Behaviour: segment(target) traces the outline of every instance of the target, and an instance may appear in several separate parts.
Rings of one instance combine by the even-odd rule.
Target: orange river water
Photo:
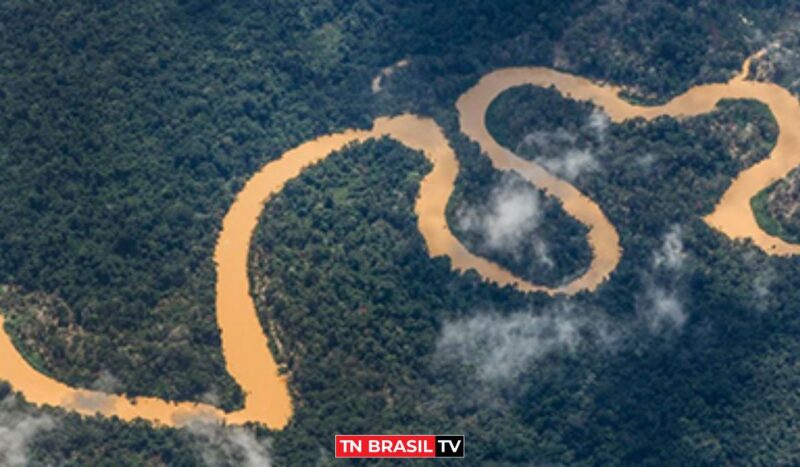
[[[619,262],[621,251],[618,234],[599,206],[576,188],[533,162],[524,160],[498,144],[484,126],[487,106],[503,91],[521,85],[552,86],[569,98],[594,101],[615,123],[640,116],[648,120],[663,115],[679,118],[711,112],[721,98],[755,99],[769,106],[779,126],[779,138],[770,156],[740,173],[705,222],[734,240],[748,238],[769,254],[788,255],[800,253],[800,245],[792,245],[765,233],[757,225],[748,201],[758,192],[800,164],[800,103],[786,90],[774,84],[746,81],[749,59],[740,73],[725,84],[699,85],[661,106],[638,106],[619,98],[619,88],[541,67],[504,68],[488,74],[456,101],[462,131],[479,144],[498,170],[512,170],[561,201],[567,212],[589,227],[588,241],[593,250],[593,262],[581,277],[553,289],[522,280],[496,264],[470,253],[453,235],[446,222],[445,212],[459,168],[457,159],[441,129],[433,120],[412,115],[376,118],[372,130],[350,130],[314,139],[284,153],[280,158],[268,163],[245,184],[224,219],[214,255],[217,267],[216,312],[227,370],[245,392],[244,408],[228,414],[208,404],[185,402],[178,403],[150,397],[136,398],[71,387],[34,369],[12,343],[0,314],[0,379],[6,380],[31,403],[59,407],[88,415],[116,416],[124,420],[145,419],[164,426],[182,426],[198,419],[230,424],[257,423],[276,429],[284,428],[294,412],[285,376],[280,375],[251,298],[247,269],[250,241],[266,201],[306,168],[351,143],[387,136],[414,150],[422,151],[434,166],[421,183],[415,209],[430,256],[448,255],[455,270],[475,269],[485,280],[527,291],[572,294],[583,290],[592,291],[607,278]]]

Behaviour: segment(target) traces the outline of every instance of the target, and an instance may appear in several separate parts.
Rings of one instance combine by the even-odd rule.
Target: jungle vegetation
[[[660,102],[699,82],[724,80],[738,70],[744,58],[768,42],[767,33],[792,14],[790,2],[590,1],[340,1],[170,0],[162,2],[5,2],[0,8],[0,273],[9,332],[36,366],[71,384],[89,387],[113,374],[115,391],[185,400],[212,400],[229,409],[241,405],[241,392],[224,370],[214,316],[214,246],[223,214],[246,179],[262,165],[309,138],[350,127],[368,127],[374,116],[409,111],[432,117],[444,127],[463,167],[448,211],[455,230],[458,208],[477,208],[503,177],[458,130],[454,100],[489,70],[511,65],[545,65],[628,86],[631,98]],[[599,203],[619,232],[624,253],[617,271],[595,294],[550,298],[483,283],[475,272],[453,273],[446,258],[429,258],[412,209],[419,181],[429,168],[423,156],[385,139],[347,148],[304,173],[267,205],[250,256],[250,274],[264,330],[280,338],[279,358],[287,364],[297,412],[288,429],[278,432],[256,429],[279,466],[332,462],[333,432],[456,432],[467,434],[470,462],[491,464],[662,465],[797,463],[796,402],[800,263],[796,259],[768,257],[748,243],[732,242],[702,222],[736,173],[767,155],[777,132],[763,105],[727,100],[714,113],[680,121],[669,118],[608,124],[602,142],[585,129],[594,108],[541,89],[524,87],[502,94],[487,116],[491,131],[503,144],[530,158],[558,156],[524,143],[530,133],[570,131],[579,150],[591,151],[597,166],[574,177],[574,185]],[[573,351],[546,354],[502,384],[482,381],[467,363],[444,359],[436,350],[444,325],[486,313],[504,317],[523,311],[538,317],[567,305],[585,322],[609,323],[617,336],[613,347],[589,340]],[[204,462],[192,433],[29,407],[6,385],[0,385],[4,411],[53,418],[56,427],[37,434],[29,450],[32,465],[196,465]],[[532,279],[556,282],[586,266],[584,228],[540,194],[544,213],[539,234],[558,252],[552,273],[526,269],[531,250],[512,257],[486,255]],[[677,303],[686,320],[680,328],[654,333],[645,316],[659,293]],[[678,232],[685,259],[679,272],[661,271],[654,262],[668,232]],[[373,95],[369,82],[383,68],[405,57],[411,61]],[[478,249],[482,240],[461,231],[461,240]]]

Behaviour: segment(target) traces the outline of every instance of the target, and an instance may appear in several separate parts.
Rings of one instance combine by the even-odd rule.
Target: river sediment
[[[748,58],[741,73],[726,83],[698,85],[660,106],[638,106],[618,97],[621,89],[543,67],[506,68],[488,74],[459,98],[457,104],[462,132],[478,143],[498,170],[512,170],[562,202],[565,211],[589,227],[588,240],[593,252],[592,264],[583,275],[559,287],[547,287],[523,280],[491,261],[472,254],[454,237],[447,224],[445,212],[459,169],[458,161],[441,128],[431,119],[410,115],[377,118],[371,130],[353,129],[308,141],[263,166],[246,184],[224,218],[214,257],[217,266],[216,313],[227,370],[245,392],[244,408],[228,414],[208,404],[172,402],[152,397],[132,398],[68,386],[36,370],[13,345],[0,314],[0,376],[33,404],[55,406],[89,415],[115,416],[125,420],[143,419],[167,426],[181,426],[198,419],[235,424],[253,422],[281,430],[292,418],[293,408],[286,377],[280,373],[252,301],[247,271],[248,251],[265,203],[307,167],[320,162],[336,151],[371,138],[388,137],[424,154],[434,166],[421,183],[415,210],[430,256],[448,255],[455,270],[475,269],[486,281],[517,287],[521,291],[570,294],[595,290],[615,269],[622,253],[618,233],[597,204],[572,185],[534,162],[523,159],[497,143],[485,126],[486,109],[502,91],[521,85],[553,86],[567,98],[592,101],[616,122],[639,117],[649,120],[662,115],[683,118],[712,111],[721,99],[755,99],[767,105],[779,125],[778,141],[768,158],[739,173],[712,212],[704,218],[709,225],[733,239],[750,239],[769,254],[789,255],[800,253],[800,245],[790,244],[759,229],[749,203],[752,197],[800,164],[800,102],[790,93],[776,84],[747,81]]]

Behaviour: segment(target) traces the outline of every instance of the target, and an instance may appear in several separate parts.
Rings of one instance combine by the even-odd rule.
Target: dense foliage
[[[263,323],[276,323],[275,330],[265,325],[265,332],[275,333],[282,344],[282,355],[290,371],[293,391],[298,399],[295,423],[281,435],[275,451],[299,465],[315,463],[322,452],[330,456],[330,433],[431,430],[427,422],[446,428],[446,421],[428,418],[419,390],[427,393],[425,375],[440,323],[455,310],[463,310],[477,303],[508,302],[510,292],[483,287],[475,272],[462,277],[450,270],[448,258],[429,259],[412,210],[419,180],[430,169],[423,156],[391,142],[380,141],[359,146],[335,155],[290,183],[265,209],[251,258],[251,270]],[[522,303],[519,294],[510,294],[517,303]]]
[[[677,465],[700,459],[711,462],[765,454],[752,445],[766,435],[744,431],[725,431],[718,423],[731,415],[731,405],[750,401],[733,397],[741,379],[759,380],[752,362],[774,356],[746,351],[759,340],[742,334],[749,326],[775,330],[777,312],[789,295],[758,297],[760,279],[748,278],[745,284],[728,283],[778,267],[793,267],[790,263],[769,261],[750,247],[734,247],[699,221],[699,216],[709,211],[729,180],[744,164],[724,149],[736,141],[713,129],[747,124],[736,116],[765,116],[759,104],[730,102],[718,112],[681,122],[665,118],[648,125],[637,121],[609,127],[609,152],[601,159],[602,169],[581,179],[586,191],[606,206],[620,231],[625,255],[611,282],[595,295],[582,295],[570,302],[584,316],[612,324],[620,341],[612,351],[601,347],[596,353],[553,355],[499,388],[476,379],[468,367],[440,361],[436,354],[437,330],[445,321],[493,310],[500,315],[523,308],[542,315],[552,306],[540,294],[524,298],[510,291],[481,287],[472,274],[462,277],[447,270],[447,260],[428,260],[412,214],[413,184],[426,170],[386,143],[353,148],[306,172],[266,207],[251,266],[264,322],[277,324],[264,330],[278,335],[298,402],[296,423],[276,437],[276,455],[301,463],[313,462],[330,450],[329,435],[332,431],[379,432],[437,428],[466,431],[475,461],[642,464],[676,459]],[[651,293],[670,293],[690,318],[684,332],[653,334],[645,314]],[[659,271],[654,262],[664,235],[675,225],[681,225],[687,264],[678,272]],[[764,131],[747,144],[763,149],[750,163],[767,155],[775,123],[766,119],[752,122]],[[732,436],[752,447],[750,451],[716,447],[719,436]],[[685,398],[696,391],[698,378],[703,380],[700,399],[687,406]],[[524,441],[504,451],[510,433]],[[642,151],[651,155],[647,163],[631,163]],[[743,360],[734,364],[724,349],[732,349]],[[767,287],[785,290],[776,277]],[[688,433],[695,438],[676,440],[677,433]],[[643,386],[641,391],[629,388],[634,380]],[[768,337],[784,340],[790,331]],[[573,105],[562,98],[551,105]],[[525,118],[540,118],[526,111]],[[680,456],[673,444],[680,441]]]
[[[756,217],[759,226],[768,233],[781,238],[790,243],[800,243],[800,213],[797,208],[800,195],[800,172],[796,168],[784,179],[778,181],[761,191],[751,201],[751,205]]]
[[[588,229],[566,213],[558,200],[533,187],[516,174],[499,172],[487,167],[488,161],[483,155],[477,155],[483,162],[468,162],[463,165],[459,187],[448,206],[448,220],[454,234],[472,253],[491,259],[506,268],[517,276],[533,283],[554,286],[564,284],[583,273],[589,266],[592,256],[591,249],[586,239]]]
[[[119,382],[115,390],[180,399],[212,398],[231,409],[242,396],[223,368],[213,306],[213,249],[222,216],[245,179],[267,161],[314,135],[367,124],[376,115],[408,110],[434,117],[445,128],[463,167],[449,213],[487,191],[498,176],[458,130],[453,101],[489,69],[512,65],[550,65],[631,86],[629,93],[639,99],[661,100],[702,81],[726,79],[744,58],[769,40],[763,34],[789,13],[786,2],[550,1],[234,1],[171,0],[163,2],[5,2],[0,8],[0,281],[7,285],[2,302],[12,336],[35,365],[72,384],[92,386],[108,372]],[[606,322],[620,334],[612,349],[594,343],[570,352],[548,354],[503,385],[480,380],[469,365],[441,360],[436,350],[443,325],[483,313],[504,316],[522,310],[538,317],[567,301],[485,285],[474,273],[454,274],[445,258],[429,259],[411,209],[419,180],[429,168],[423,157],[386,140],[351,147],[304,174],[267,206],[251,257],[251,275],[265,329],[278,337],[282,347],[273,349],[288,366],[297,415],[285,431],[270,434],[275,460],[283,466],[328,461],[334,432],[465,432],[470,462],[505,464],[797,464],[794,424],[797,340],[800,265],[792,258],[770,258],[748,244],[733,243],[701,222],[736,173],[766,155],[775,137],[774,124],[759,104],[726,101],[718,112],[680,122],[669,118],[609,125],[602,143],[584,131],[593,109],[539,89],[521,88],[501,96],[488,119],[495,137],[527,157],[554,156],[519,147],[530,132],[567,130],[578,134],[577,150],[591,150],[598,166],[575,177],[576,186],[598,202],[620,233],[624,254],[620,266],[598,293],[568,300],[582,320]],[[54,417],[58,427],[38,434],[30,451],[34,465],[194,465],[203,461],[195,434],[111,420],[92,420],[22,405],[18,410]],[[542,229],[566,228],[554,281],[584,265],[582,229],[551,204]],[[688,319],[681,329],[653,334],[644,317],[655,289],[676,299]],[[679,231],[687,258],[679,274],[658,271],[652,258],[672,230]],[[382,92],[372,95],[370,81],[380,69],[405,57],[411,62],[387,79]],[[497,259],[513,269],[515,258]]]

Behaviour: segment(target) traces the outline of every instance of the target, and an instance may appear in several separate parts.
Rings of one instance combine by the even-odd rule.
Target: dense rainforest
[[[759,226],[767,232],[791,243],[800,243],[800,213],[797,208],[800,197],[800,172],[796,168],[784,179],[778,181],[761,191],[751,201],[751,206],[755,214]]]
[[[454,100],[488,71],[503,66],[542,65],[624,85],[631,99],[660,102],[700,82],[724,80],[740,68],[743,59],[798,23],[790,2],[592,1],[235,1],[171,0],[160,2],[4,2],[0,9],[0,306],[15,343],[36,368],[72,385],[180,400],[205,400],[229,409],[241,406],[242,393],[224,369],[214,314],[214,246],[222,217],[243,183],[257,169],[308,138],[354,126],[366,128],[375,116],[408,111],[432,117],[444,128],[462,166],[448,212],[451,228],[468,247],[526,278],[556,285],[581,272],[591,258],[583,226],[565,214],[559,203],[509,174],[498,173],[458,129]],[[0,383],[0,428],[30,429],[23,460],[33,465],[240,465],[267,453],[276,465],[331,464],[334,432],[453,432],[467,434],[469,464],[640,465],[797,464],[796,405],[799,260],[771,257],[745,242],[732,242],[702,222],[735,174],[766,156],[777,135],[773,119],[760,103],[725,100],[714,113],[679,121],[671,118],[611,124],[592,105],[563,98],[552,90],[523,86],[501,94],[486,116],[491,132],[502,144],[564,176],[599,204],[619,232],[624,253],[618,269],[596,293],[553,298],[485,284],[475,272],[452,272],[447,258],[429,258],[412,209],[420,181],[430,168],[423,156],[387,139],[348,147],[302,175],[266,206],[251,252],[249,273],[264,330],[281,343],[272,349],[288,371],[296,415],[285,431],[168,429],[30,407],[7,385]],[[528,206],[510,248],[495,248],[480,223],[510,199]],[[788,63],[794,42],[787,40],[754,67],[757,76],[789,86],[799,78]],[[761,206],[792,236],[800,227],[788,201],[798,199],[796,182],[772,190]],[[369,86],[376,73],[402,58],[410,63],[386,77],[378,93]],[[570,339],[556,338],[567,324]]]
[[[480,154],[474,154],[481,160],[462,165],[463,173],[460,184],[449,205],[448,220],[456,237],[473,253],[490,259],[506,268],[517,276],[533,283],[555,287],[569,282],[584,273],[592,260],[592,251],[586,239],[587,227],[578,222],[564,211],[559,201],[532,186],[515,173],[504,173],[485,166],[490,162]]]

